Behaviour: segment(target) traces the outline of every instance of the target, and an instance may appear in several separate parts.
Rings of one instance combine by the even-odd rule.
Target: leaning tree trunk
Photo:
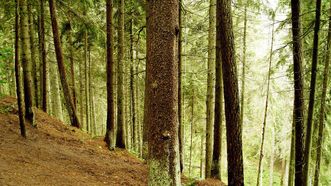
[[[148,149],[149,155],[148,160],[149,170],[148,185],[180,185],[180,175],[178,137],[178,60],[178,47],[179,21],[178,16],[179,4],[177,0],[153,0],[148,2],[147,37],[147,98],[147,105],[146,122],[148,127],[153,130],[148,130]]]
[[[33,108],[32,80],[32,76],[31,72],[32,68],[31,59],[30,49],[28,23],[27,1],[25,0],[19,0],[20,14],[20,23],[21,49],[21,53],[22,59],[21,57],[23,68],[23,76],[24,90],[25,112],[25,116],[28,121],[34,126],[35,125],[34,121],[35,119],[34,112],[32,106]]]
[[[20,0],[15,0],[15,70],[16,86],[16,90],[18,107],[19,121],[21,136],[25,138],[26,138],[26,133],[24,116],[24,112],[22,96],[21,73],[20,69],[19,54],[19,9],[19,5],[18,1]]]
[[[214,83],[215,61],[215,50],[216,38],[215,34],[216,30],[216,10],[215,6],[216,4],[216,0],[210,0],[209,11],[209,20],[208,43],[208,67],[207,88],[206,111],[206,145],[205,158],[206,162],[205,163],[205,177],[207,178],[211,177],[212,162],[213,154],[213,101],[214,95],[213,97]]]
[[[323,84],[321,102],[320,108],[319,125],[319,129],[316,154],[316,163],[314,179],[314,186],[318,186],[319,182],[320,165],[321,161],[322,147],[323,141],[323,137],[325,114],[325,108],[326,96],[328,84],[329,73],[331,46],[331,6],[330,4],[329,20],[329,24],[328,37],[326,54],[324,70],[323,76],[324,76],[323,80]]]
[[[304,185],[305,181],[303,172],[304,156],[304,120],[303,122],[304,116],[304,98],[303,89],[304,91],[303,85],[304,87],[302,72],[303,57],[302,56],[301,30],[300,13],[300,0],[291,0],[292,20],[293,47],[293,52],[294,74],[294,111],[295,133],[295,185]]]
[[[232,26],[231,1],[225,0],[217,0],[217,30],[219,37],[220,47],[216,48],[221,51],[222,65],[222,70],[224,89],[225,107],[226,123],[227,145],[228,173],[228,185],[244,185],[243,157],[242,152],[242,128],[240,120],[240,112],[239,93],[238,88],[237,69],[235,59],[234,35]]]
[[[262,161],[264,156],[263,152],[264,148],[265,130],[267,122],[268,110],[269,101],[270,87],[271,72],[273,52],[274,34],[274,29],[275,19],[273,15],[272,37],[271,35],[271,44],[269,58],[269,63],[267,81],[267,88],[265,104],[264,113],[264,118],[262,126],[262,134],[260,152],[259,162],[258,166],[257,181],[257,186],[261,185],[260,184],[259,180],[261,172]],[[262,186],[262,183],[261,184]]]
[[[107,0],[106,3],[106,16],[107,38],[106,46],[107,52],[106,66],[107,76],[107,120],[105,140],[107,144],[109,149],[111,150],[115,148],[115,135],[114,131],[115,131],[114,110],[113,89],[113,45],[112,20],[112,4],[113,4],[112,0]]]
[[[125,132],[124,115],[124,111],[123,98],[124,100],[123,93],[123,79],[124,51],[124,0],[120,0],[119,5],[119,20],[118,41],[118,71],[117,75],[118,79],[117,86],[118,84],[117,95],[117,129],[116,142],[116,146],[120,148],[126,148],[125,139]]]
[[[56,18],[56,6],[54,2],[54,0],[49,0],[49,4],[51,19],[52,27],[54,42],[56,56],[58,67],[60,77],[64,95],[66,108],[68,112],[70,119],[72,127],[73,126],[80,128],[80,123],[76,113],[76,110],[73,101],[69,86],[67,80],[62,50],[60,42],[57,19]]]
[[[307,185],[308,182],[309,172],[310,157],[311,145],[312,123],[314,111],[315,94],[316,80],[317,65],[318,59],[319,34],[320,25],[321,5],[321,0],[317,0],[316,3],[316,13],[315,24],[314,33],[313,48],[312,65],[311,70],[310,91],[309,100],[308,113],[306,127],[306,131],[304,158],[304,165],[303,169],[304,181],[304,185]]]

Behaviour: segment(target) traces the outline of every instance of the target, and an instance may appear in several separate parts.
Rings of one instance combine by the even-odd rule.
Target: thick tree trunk
[[[207,85],[206,114],[206,154],[205,173],[205,177],[207,178],[211,177],[212,162],[213,154],[213,105],[214,93],[213,95],[214,88],[214,84],[215,62],[215,56],[216,34],[215,36],[216,30],[216,0],[210,0],[209,11],[209,20],[208,43],[208,70]]]
[[[304,175],[304,185],[308,185],[309,171],[310,157],[311,145],[311,141],[312,127],[313,123],[312,123],[314,111],[315,94],[316,80],[317,65],[318,59],[319,34],[320,27],[321,5],[321,0],[316,0],[316,9],[315,14],[316,12],[315,24],[314,33],[313,48],[312,65],[311,70],[310,91],[309,99],[308,114],[307,118],[306,131],[305,148],[303,173]]]
[[[80,123],[78,118],[76,112],[72,97],[69,86],[67,81],[66,74],[63,57],[62,49],[60,44],[60,40],[58,28],[58,25],[56,17],[56,7],[54,1],[55,0],[49,0],[49,4],[51,19],[53,34],[55,50],[57,61],[59,73],[63,90],[63,92],[65,100],[65,104],[70,118],[71,124],[73,126],[80,128]]]
[[[18,1],[20,0],[15,0],[15,71],[16,87],[17,101],[18,107],[19,121],[21,136],[25,138],[26,138],[25,120],[24,117],[24,108],[22,96],[22,89],[20,65],[19,58],[19,52],[20,54],[19,47],[19,3]]]
[[[47,75],[48,73],[47,68],[48,70],[46,57],[45,38],[45,17],[44,4],[44,0],[40,0],[40,42],[40,48],[42,71],[42,76],[41,80],[42,84],[41,88],[42,92],[41,91],[42,103],[42,110],[45,112],[47,112],[48,98],[48,93],[47,89],[48,85]]]
[[[320,109],[319,122],[319,128],[316,155],[316,163],[314,179],[314,186],[318,186],[319,184],[319,179],[320,167],[322,150],[323,140],[323,136],[325,117],[325,108],[326,96],[328,84],[329,72],[331,49],[331,3],[330,5],[329,20],[329,24],[328,37],[326,53],[324,69],[323,76],[323,85],[322,92]]]
[[[220,48],[216,48],[221,51],[222,63],[222,70],[224,89],[225,107],[226,123],[227,145],[228,173],[228,185],[244,185],[243,157],[242,152],[242,128],[240,120],[240,112],[239,93],[238,88],[237,69],[235,59],[234,35],[232,26],[231,1],[225,0],[217,0],[217,31],[219,35]]]
[[[147,37],[147,102],[147,107],[146,120],[147,126],[153,129],[148,131],[148,149],[149,155],[148,159],[149,171],[148,185],[171,185],[175,186],[180,185],[180,175],[178,133],[178,56],[178,45],[179,23],[178,16],[179,4],[177,0],[153,0],[148,2]]]
[[[21,49],[21,53],[22,59],[21,57],[23,68],[23,76],[24,90],[25,112],[25,117],[34,127],[35,123],[34,123],[35,118],[33,108],[33,103],[32,82],[32,76],[31,72],[32,68],[31,59],[30,47],[29,38],[28,16],[27,7],[27,1],[25,0],[19,0],[20,14],[20,25]]]
[[[267,79],[267,88],[265,104],[264,113],[264,118],[262,126],[262,134],[260,152],[259,162],[258,167],[257,182],[257,186],[261,185],[263,184],[259,182],[260,174],[262,174],[261,171],[262,162],[264,155],[263,153],[264,147],[265,131],[267,123],[268,109],[269,102],[270,86],[271,72],[273,52],[274,34],[274,26],[275,22],[274,17],[273,15],[272,34],[271,39],[271,43],[269,57],[269,63]]]
[[[31,56],[32,71],[33,83],[34,102],[35,107],[39,107],[38,96],[38,78],[37,61],[35,58],[35,54],[34,35],[35,32],[34,27],[34,23],[32,9],[32,1],[28,2],[28,14],[29,32],[29,36]]]
[[[119,5],[119,20],[118,41],[118,69],[117,78],[118,76],[117,83],[117,124],[116,143],[116,147],[122,148],[126,148],[125,139],[125,132],[124,115],[124,111],[123,98],[124,100],[123,93],[123,79],[124,51],[124,0],[120,0]]]
[[[106,45],[107,53],[106,67],[107,75],[107,120],[106,131],[105,140],[107,144],[109,149],[111,150],[115,148],[115,132],[114,109],[113,88],[113,31],[112,26],[113,28],[112,17],[112,11],[113,1],[111,0],[107,0],[106,3],[106,17],[107,37],[107,41]]]
[[[293,47],[293,52],[294,74],[294,111],[295,133],[295,185],[301,185],[305,186],[305,180],[303,172],[304,156],[304,120],[303,122],[304,116],[304,93],[303,95],[304,86],[302,72],[303,57],[302,56],[301,30],[300,11],[300,0],[291,0],[292,20]]]

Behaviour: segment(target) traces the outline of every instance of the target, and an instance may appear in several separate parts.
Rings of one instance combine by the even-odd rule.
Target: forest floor
[[[36,128],[26,124],[27,130],[27,140],[21,137],[19,131],[18,119],[16,103],[16,99],[12,97],[0,98],[0,185],[32,185],[34,186],[41,185],[132,185],[136,186],[143,185],[147,185],[147,166],[143,161],[126,151],[117,149],[113,151],[109,151],[101,138],[93,139],[87,134],[78,129],[69,126],[39,110],[36,110]],[[194,183],[183,179],[189,185],[211,186],[222,185],[220,182],[210,179]]]

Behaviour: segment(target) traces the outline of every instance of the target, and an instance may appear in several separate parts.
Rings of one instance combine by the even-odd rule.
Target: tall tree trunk
[[[171,185],[176,186],[181,185],[180,180],[180,176],[178,130],[178,57],[178,45],[179,23],[178,16],[179,4],[177,0],[157,0],[148,1],[147,38],[147,102],[146,125],[154,130],[148,130],[148,152],[149,177],[148,181],[149,185]]]
[[[304,88],[302,72],[303,57],[302,56],[301,30],[300,11],[300,0],[291,0],[292,20],[293,47],[293,52],[294,74],[294,107],[295,135],[296,133],[295,140],[295,185],[301,185],[305,186],[305,180],[303,172],[304,154],[304,120],[303,122],[304,116],[304,96],[303,92]]]
[[[119,5],[119,20],[118,41],[118,71],[117,88],[118,86],[117,93],[117,125],[116,146],[120,148],[126,148],[125,140],[124,111],[123,98],[124,100],[123,93],[123,79],[124,51],[124,0],[120,0]]]
[[[132,116],[131,114],[132,120],[132,137],[133,141],[132,145],[135,152],[137,149],[137,129],[136,116],[136,112],[135,93],[135,85],[134,72],[134,68],[133,49],[133,18],[131,17],[130,22],[130,88],[131,108]],[[130,15],[133,16],[132,14]]]
[[[68,34],[69,52],[70,67],[71,81],[71,90],[73,98],[74,105],[76,110],[77,110],[77,104],[76,91],[75,78],[74,61],[74,49],[72,37],[72,27],[71,12],[68,12],[68,17],[69,27]]]
[[[306,133],[304,157],[304,164],[303,171],[304,181],[304,185],[308,185],[309,171],[310,157],[311,145],[312,123],[312,122],[314,111],[315,94],[316,80],[317,65],[318,59],[319,34],[320,26],[321,4],[321,0],[316,0],[316,8],[315,15],[316,13],[314,33],[313,48],[312,64],[311,71],[310,90],[309,101],[308,112],[306,128]]]
[[[93,137],[94,132],[94,128],[95,124],[93,119],[93,109],[92,111],[93,103],[92,87],[91,72],[91,46],[89,46],[88,53],[88,87],[89,103],[89,114],[90,118],[89,121],[90,127],[89,125],[90,131],[90,135],[91,133]]]
[[[217,0],[217,31],[219,35],[219,40],[221,46],[216,49],[220,50],[222,59],[222,70],[224,89],[225,107],[226,123],[227,145],[228,173],[228,185],[244,185],[243,157],[242,152],[242,128],[240,120],[240,112],[239,93],[238,88],[237,69],[235,59],[234,35],[232,26],[231,1],[225,0]]]
[[[25,0],[19,0],[20,14],[20,24],[21,50],[22,59],[21,57],[23,68],[23,76],[24,90],[25,112],[25,116],[28,121],[34,126],[35,124],[34,122],[35,118],[33,108],[33,104],[32,83],[32,78],[31,71],[32,69],[30,48],[29,37],[28,18],[27,5],[27,1]]]
[[[49,4],[51,19],[53,33],[54,43],[57,61],[59,73],[63,90],[63,92],[65,100],[65,104],[70,118],[71,124],[73,126],[80,128],[80,123],[78,118],[76,112],[72,97],[67,80],[66,75],[65,67],[64,65],[62,49],[60,44],[60,40],[58,28],[58,25],[56,17],[56,6],[54,2],[54,0],[49,0]]]
[[[115,148],[115,130],[114,109],[113,88],[113,28],[112,30],[113,25],[112,20],[112,13],[113,1],[111,0],[107,0],[106,3],[106,16],[107,38],[106,46],[107,52],[106,66],[107,76],[107,120],[106,131],[105,140],[107,144],[109,149],[111,150]]]
[[[295,159],[295,127],[294,114],[293,115],[293,119],[291,135],[291,142],[290,153],[289,164],[288,181],[288,186],[293,186],[294,180],[294,173],[295,169],[294,165]],[[294,113],[294,111],[292,112]]]
[[[29,36],[31,56],[32,71],[33,81],[33,86],[34,92],[33,90],[34,96],[34,103],[37,108],[39,106],[38,99],[38,81],[37,61],[35,58],[35,54],[34,35],[35,31],[33,26],[34,24],[32,9],[32,3],[31,0],[28,4],[28,16],[29,32]]]
[[[206,114],[206,152],[205,173],[205,177],[207,178],[211,177],[212,162],[213,154],[213,101],[214,95],[213,97],[214,84],[215,62],[215,56],[216,34],[215,36],[216,30],[216,0],[210,0],[209,11],[209,20],[208,43],[208,70],[207,85]]]
[[[179,27],[178,46],[178,118],[179,126],[178,130],[179,142],[179,146],[180,166],[180,171],[183,172],[184,168],[184,142],[183,137],[184,133],[182,119],[182,73],[182,11],[183,1],[181,0],[179,0]]]
[[[194,89],[192,90],[191,105],[191,114],[190,131],[190,144],[189,161],[189,175],[191,178],[192,168],[192,160],[193,144],[193,134],[194,128],[193,130],[194,126],[194,103],[195,99],[194,101],[195,96],[194,87],[193,85],[190,86]]]
[[[89,84],[88,83],[88,47],[89,49],[88,42],[88,34],[87,29],[85,29],[84,34],[84,80],[85,86],[84,90],[85,106],[85,118],[86,120],[85,127],[82,128],[88,132],[90,132],[89,123],[89,103],[88,88]],[[86,16],[86,12],[84,12],[85,17]]]
[[[40,0],[40,43],[40,48],[42,71],[42,76],[41,80],[42,84],[41,88],[42,92],[41,91],[42,103],[42,110],[47,113],[48,97],[47,92],[48,94],[47,88],[48,86],[47,81],[48,83],[47,76],[48,73],[47,68],[48,70],[46,57],[45,38],[45,17],[44,4],[44,0]]]
[[[204,137],[206,135],[201,135],[200,138],[200,178],[203,178],[203,169],[204,167],[203,168],[204,156],[204,140],[205,142]]]
[[[220,34],[221,34],[219,25],[218,27],[217,25],[216,38],[216,54],[215,75],[215,80],[216,78],[215,87],[215,93],[214,122],[214,131],[213,156],[212,167],[211,172],[211,176],[217,178],[221,181],[221,162],[222,140],[222,133],[223,109],[223,88],[222,67],[221,54],[220,50],[221,46],[220,40],[221,42]]]
[[[319,185],[319,181],[320,167],[322,151],[323,137],[325,114],[325,108],[326,96],[328,84],[329,73],[331,46],[331,6],[330,4],[329,17],[329,26],[327,44],[326,54],[325,61],[323,76],[323,83],[321,101],[320,109],[319,122],[319,129],[316,153],[316,163],[314,179],[314,186],[318,186]]]
[[[18,107],[19,121],[21,136],[25,138],[26,138],[25,120],[24,117],[24,108],[22,97],[22,89],[20,65],[19,58],[19,52],[20,54],[19,47],[19,34],[20,36],[19,29],[19,3],[18,1],[20,0],[15,0],[15,71],[16,87],[17,101]]]
[[[244,115],[245,97],[245,87],[246,69],[246,49],[247,29],[247,12],[248,0],[246,0],[245,4],[244,13],[244,21],[243,46],[242,63],[242,70],[241,87],[241,101],[240,105],[241,109],[240,117],[241,125],[243,126]]]
[[[55,63],[49,65],[50,76],[52,80],[53,80],[51,84],[50,84],[52,92],[51,93],[52,98],[53,98],[51,102],[52,102],[52,115],[59,119],[59,120],[64,121],[63,114],[62,103],[61,99],[61,95],[59,83],[59,76],[57,72],[57,68]]]
[[[270,86],[271,72],[273,52],[274,34],[274,29],[275,19],[273,14],[273,21],[271,41],[270,51],[269,58],[269,63],[267,79],[267,88],[265,104],[264,113],[264,117],[262,127],[262,134],[260,152],[259,162],[258,166],[257,185],[258,186],[261,184],[263,184],[259,182],[259,180],[261,172],[262,161],[264,156],[263,152],[264,146],[265,132],[266,124],[267,124],[268,108],[269,102]]]

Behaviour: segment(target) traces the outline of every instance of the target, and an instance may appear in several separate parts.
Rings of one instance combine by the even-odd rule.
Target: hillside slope
[[[50,116],[43,112],[36,110],[36,120],[38,127],[36,128],[31,127],[27,123],[27,139],[23,139],[19,134],[18,119],[15,98],[8,97],[0,100],[0,185],[102,185],[146,185],[147,181],[147,166],[140,160],[131,155],[126,151],[120,150],[116,150],[112,152],[108,151],[104,143],[101,139],[97,140],[93,140],[86,134],[75,128],[64,125],[62,122]]]

